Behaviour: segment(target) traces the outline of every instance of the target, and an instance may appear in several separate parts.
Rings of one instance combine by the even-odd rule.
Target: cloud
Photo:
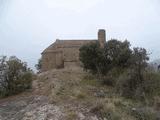
[[[71,10],[75,11],[79,13],[81,13],[91,8],[104,1],[105,0],[45,0],[46,4],[49,8],[59,8]]]
[[[157,54],[160,50],[158,46],[160,37],[159,38],[160,30],[160,18],[159,14],[160,10],[159,5],[160,2],[155,0],[136,0],[72,0],[0,0],[0,54],[15,55],[21,58],[25,61],[29,63],[29,65],[33,67],[39,57],[41,52],[49,45],[54,42],[56,38],[65,39],[91,39],[97,37],[97,29],[102,28],[107,29],[107,39],[114,38],[123,40],[127,38],[134,46],[141,46],[147,48],[153,52],[153,57],[160,57]]]

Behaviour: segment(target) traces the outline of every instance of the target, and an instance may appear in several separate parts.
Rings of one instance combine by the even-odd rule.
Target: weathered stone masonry
[[[95,42],[97,41],[99,42],[101,47],[104,47],[106,40],[105,30],[101,29],[98,32],[98,39],[92,40],[60,40],[58,39],[52,44],[42,52],[42,71],[45,71],[56,68],[70,67],[80,65],[79,56],[79,48],[83,45],[91,42]]]

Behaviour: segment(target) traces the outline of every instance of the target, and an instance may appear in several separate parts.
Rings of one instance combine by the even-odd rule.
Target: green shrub
[[[148,97],[159,96],[160,96],[160,73],[154,72],[146,72],[144,75],[144,80],[143,87],[144,91]]]
[[[114,86],[115,85],[115,81],[116,81],[115,77],[108,75],[106,76],[104,76],[103,79],[102,84],[110,86]]]
[[[134,90],[131,86],[132,82],[131,76],[126,72],[119,76],[118,80],[117,78],[116,86],[117,87],[115,87],[117,91],[119,94],[128,98],[132,97],[134,92]]]
[[[101,78],[102,75],[106,75],[110,70],[116,67],[119,68],[125,68],[129,66],[130,66],[130,64],[129,60],[131,56],[132,52],[132,51],[130,48],[130,43],[127,41],[122,42],[118,40],[114,39],[110,39],[112,40],[107,41],[104,47],[105,48],[101,48],[98,42],[94,43],[90,43],[85,45],[80,48],[80,52],[79,57],[80,55],[80,60],[83,64],[84,69],[89,71],[94,74],[98,74]]]
[[[139,82],[139,78],[138,80],[136,74],[133,73],[135,72],[126,72],[121,75],[120,76],[117,81],[116,84],[116,90],[123,96],[129,98],[144,99],[147,97],[148,98],[153,98],[155,96],[159,96],[160,94],[160,74],[155,72],[147,71],[148,72],[143,72],[143,83]]]
[[[123,96],[129,98],[134,98],[143,100],[147,97],[159,96],[160,94],[160,74],[157,72],[149,70],[148,63],[149,57],[147,52],[145,48],[142,48],[136,47],[132,49],[130,48],[130,44],[127,40],[122,42],[115,39],[114,39],[107,41],[104,47],[102,49],[98,43],[92,43],[85,45],[80,48],[80,60],[83,64],[84,69],[89,71],[93,74],[97,75],[99,80],[104,82],[102,83],[107,85],[114,86],[115,86],[115,89]]]
[[[40,71],[42,68],[42,58],[40,58],[39,60],[38,58],[38,62],[35,66],[36,68],[40,73]]]
[[[95,43],[90,43],[85,45],[80,48],[80,55],[79,53],[80,60],[83,64],[83,68],[86,70],[88,70],[93,74],[104,74],[106,73],[108,69],[107,62],[105,59],[104,55],[103,54],[104,50],[101,48],[100,47],[99,43],[97,42]]]
[[[28,67],[27,69],[27,64],[24,62],[23,62],[16,57],[14,56],[13,56],[8,59],[6,57],[2,57],[0,60],[0,70],[3,74],[0,75],[0,96],[2,97],[11,95],[19,93],[25,91],[27,89],[31,88],[32,83],[32,79],[33,73]]]
[[[117,82],[117,78],[124,72],[125,68],[124,69],[120,68],[114,68],[110,70],[106,75],[107,76],[103,76],[103,84],[111,86],[115,86],[116,82]]]

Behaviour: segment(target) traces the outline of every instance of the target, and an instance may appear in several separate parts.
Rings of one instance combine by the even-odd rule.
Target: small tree
[[[106,43],[104,48],[100,48],[99,43],[92,43],[85,45],[80,48],[80,60],[83,64],[84,69],[89,70],[93,73],[100,73],[104,75],[106,75],[108,72],[109,71],[114,68],[124,68],[129,66],[130,65],[129,60],[131,56],[132,52],[130,48],[130,43],[127,41],[122,42],[114,39],[112,39]]]
[[[111,64],[112,64],[112,68],[119,67],[123,68],[124,70],[124,68],[129,66],[130,65],[129,60],[131,56],[132,52],[132,50],[130,48],[130,44],[127,40],[123,42],[119,41],[115,39],[111,39],[113,40],[108,41],[105,46],[105,52],[104,50],[105,56],[105,58],[109,60],[110,60]]]
[[[7,61],[6,57],[2,57],[0,61],[1,74],[2,72],[0,79],[0,92],[1,96],[6,96],[18,93],[24,91],[26,89],[30,88],[32,83],[32,76],[33,72],[28,68],[27,69],[27,64],[24,62],[23,62],[16,57],[14,56],[10,57]]]
[[[42,67],[42,59],[41,57],[38,61],[38,62],[35,66],[38,71],[40,71]]]
[[[83,66],[85,70],[89,70],[91,73],[96,74],[106,74],[107,69],[108,71],[107,67],[107,63],[104,57],[103,53],[103,49],[101,48],[100,47],[99,43],[97,42],[95,43],[90,43],[85,45],[80,48],[80,52],[79,57],[80,55],[80,60],[83,64]]]
[[[148,78],[146,80],[145,76],[147,75],[147,76],[149,75],[146,70],[147,66],[147,62],[149,59],[148,54],[147,56],[147,51],[143,48],[133,48],[132,55],[129,60],[131,64],[127,71],[119,77],[119,79],[117,83],[117,88],[120,88],[121,94],[126,97],[133,98],[133,97],[138,98],[144,98],[144,96],[146,87],[145,83],[146,85]],[[154,82],[154,80],[149,82]]]
[[[137,78],[137,81],[138,79],[141,84],[143,80],[143,73],[145,70],[148,64],[147,63],[148,59],[149,61],[149,57],[148,57],[146,49],[142,48],[140,48],[136,47],[138,48],[133,48],[132,58],[130,59],[132,64],[131,68],[133,69],[135,74],[136,74]]]

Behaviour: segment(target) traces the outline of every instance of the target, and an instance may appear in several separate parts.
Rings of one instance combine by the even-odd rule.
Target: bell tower
[[[101,49],[102,47],[103,49],[106,41],[106,33],[104,29],[99,29],[98,34],[98,40],[100,44]]]

